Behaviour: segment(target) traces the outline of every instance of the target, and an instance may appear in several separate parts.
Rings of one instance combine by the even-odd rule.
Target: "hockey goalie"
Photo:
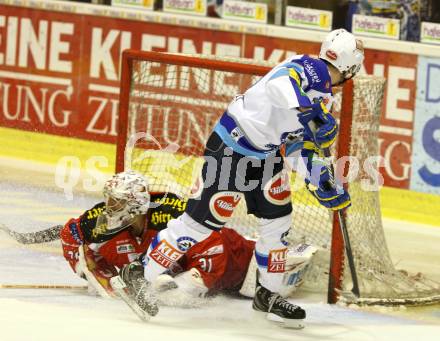
[[[103,297],[114,297],[115,293],[110,283],[111,278],[118,275],[118,271],[129,263],[130,271],[143,272],[143,266],[139,260],[151,244],[157,243],[156,233],[165,228],[169,220],[180,216],[186,208],[186,201],[170,193],[149,193],[147,179],[132,171],[115,174],[105,185],[103,191],[104,201],[87,210],[78,218],[72,218],[65,225],[60,233],[64,256],[75,273],[88,281],[89,288]],[[213,231],[209,238],[194,245],[188,240],[179,240],[179,246],[186,254],[170,266],[168,271],[157,278],[154,284],[160,303],[186,306],[194,306],[200,303],[200,298],[220,292],[224,292],[252,297],[254,295],[256,279],[256,264],[254,258],[255,242],[245,238],[232,229],[225,228],[220,231]],[[300,285],[307,266],[316,249],[310,245],[302,244],[288,252],[283,294],[288,295]]]

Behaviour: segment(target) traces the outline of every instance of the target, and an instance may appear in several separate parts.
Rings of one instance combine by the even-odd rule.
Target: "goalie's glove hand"
[[[298,116],[299,121],[303,126],[305,130],[305,134],[311,137],[317,146],[319,146],[321,149],[328,148],[335,142],[338,131],[338,126],[335,119],[321,100],[315,102],[309,110],[299,113]]]
[[[315,148],[313,142],[306,142],[301,152],[301,154],[305,161],[308,174],[305,179],[306,187],[314,197],[318,200],[320,204],[327,208],[334,210],[340,210],[349,207],[351,204],[350,194],[341,186],[333,185],[331,180],[330,173],[327,167],[327,161],[320,155],[320,151]]]

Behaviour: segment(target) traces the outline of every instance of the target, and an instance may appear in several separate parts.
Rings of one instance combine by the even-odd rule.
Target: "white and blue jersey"
[[[310,107],[315,99],[321,98],[330,111],[333,99],[332,95],[331,80],[327,66],[324,61],[312,58],[306,55],[300,55],[289,58],[275,67],[242,95],[238,95],[229,105],[226,111],[214,129],[226,144],[238,153],[263,159],[278,149],[288,135],[295,135],[298,150],[302,147],[303,127],[299,121],[297,115],[300,107],[304,108]]]

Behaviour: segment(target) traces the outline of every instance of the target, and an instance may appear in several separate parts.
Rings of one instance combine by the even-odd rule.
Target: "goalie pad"
[[[77,274],[84,276],[88,283],[89,293],[98,295],[105,298],[112,298],[116,296],[110,283],[110,279],[118,274],[116,268],[110,265],[100,256],[95,255],[91,249],[85,245],[79,248],[78,262],[76,266],[76,270]]]
[[[286,269],[283,277],[281,289],[279,294],[285,297],[290,296],[296,289],[302,285],[304,277],[308,269],[310,263],[314,255],[318,249],[311,245],[302,243],[287,251]],[[242,286],[239,292],[242,295],[253,299],[255,292],[256,284],[257,264],[254,255],[249,265],[248,271]]]

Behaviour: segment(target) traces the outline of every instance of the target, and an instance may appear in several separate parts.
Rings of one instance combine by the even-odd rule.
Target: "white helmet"
[[[150,195],[148,189],[148,180],[142,175],[130,170],[116,174],[109,180],[105,183],[103,191],[106,206],[105,215],[107,230],[113,230],[117,229],[119,231],[128,226],[136,215],[146,214],[149,208],[150,200]]]
[[[335,66],[342,75],[344,79],[351,79],[360,69],[364,59],[364,51],[362,41],[356,38],[355,36],[344,29],[338,29],[330,32],[326,37],[321,46],[319,57],[324,60]]]

